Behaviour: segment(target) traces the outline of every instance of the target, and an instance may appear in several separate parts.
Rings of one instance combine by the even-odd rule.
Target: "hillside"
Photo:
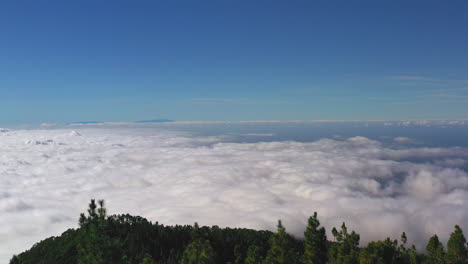
[[[195,223],[193,227],[188,225],[165,226],[138,216],[124,215],[107,216],[103,201],[96,202],[91,200],[87,214],[81,214],[79,221],[80,228],[67,230],[61,236],[48,238],[36,244],[30,249],[12,258],[9,264],[102,264],[134,264],[171,264],[220,263],[241,264],[268,263],[347,264],[358,263],[362,264],[381,263],[416,264],[420,263],[437,264],[455,264],[468,263],[467,255],[466,240],[461,229],[457,226],[451,235],[446,250],[435,234],[428,243],[426,255],[417,253],[415,247],[406,245],[406,236],[403,232],[400,243],[390,239],[369,243],[367,247],[359,248],[360,234],[348,231],[344,223],[339,230],[333,229],[333,241],[327,241],[325,230],[320,224],[316,213],[309,218],[304,240],[295,238],[287,234],[279,220],[277,233],[238,228],[200,227]]]

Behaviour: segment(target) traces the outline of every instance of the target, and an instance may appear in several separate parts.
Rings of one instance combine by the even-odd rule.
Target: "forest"
[[[296,238],[287,233],[283,224],[279,220],[276,233],[242,228],[227,228],[200,226],[196,223],[192,226],[186,225],[165,226],[157,222],[153,223],[139,216],[123,215],[107,215],[104,200],[91,200],[87,213],[81,213],[79,220],[79,228],[66,230],[61,236],[48,238],[36,244],[30,249],[11,258],[9,264],[220,264],[457,264],[468,263],[467,243],[461,228],[457,224],[445,246],[435,234],[429,240],[426,247],[417,251],[414,245],[408,245],[406,233],[402,233],[399,240],[386,239],[381,241],[373,241],[360,248],[360,235],[354,231],[348,231],[345,222],[338,228],[332,228],[332,238],[328,240],[325,228],[321,226],[316,212],[308,220],[303,238]]]

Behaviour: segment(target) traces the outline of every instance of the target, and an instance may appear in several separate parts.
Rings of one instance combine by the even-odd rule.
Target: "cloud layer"
[[[84,129],[74,131],[66,129],[9,131],[0,130],[0,145],[0,259],[6,262],[13,253],[21,252],[40,240],[52,235],[58,235],[67,228],[76,227],[79,213],[84,211],[90,198],[106,199],[110,213],[132,213],[166,224],[190,224],[197,220],[200,224],[275,230],[276,219],[282,219],[288,231],[298,236],[302,234],[308,216],[316,210],[328,231],[346,221],[347,225],[361,234],[363,245],[368,241],[387,237],[398,238],[404,230],[408,235],[410,243],[415,243],[421,249],[429,236],[436,232],[445,240],[456,223],[468,232],[468,174],[463,169],[468,165],[468,150],[464,148],[428,148],[421,145],[389,145],[362,137],[355,137],[341,140],[327,139],[306,143],[292,142],[227,143],[217,137],[193,137],[187,134],[151,129],[114,128]],[[408,143],[410,139],[396,137],[395,142]]]

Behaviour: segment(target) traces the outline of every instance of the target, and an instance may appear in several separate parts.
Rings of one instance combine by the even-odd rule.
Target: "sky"
[[[252,120],[388,120],[411,119],[468,119],[468,37],[466,33],[468,1],[307,1],[303,0],[245,1],[241,0],[159,1],[82,0],[78,1],[34,0],[9,0],[0,2],[0,125],[63,123],[88,120],[105,121],[129,121],[158,118],[181,120],[225,120],[229,121]]]

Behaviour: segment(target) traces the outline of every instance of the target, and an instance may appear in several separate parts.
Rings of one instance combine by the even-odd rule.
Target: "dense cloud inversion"
[[[362,137],[355,137],[342,140],[324,139],[308,143],[291,142],[227,143],[216,137],[194,137],[174,132],[125,128],[64,130],[0,131],[0,258],[5,262],[14,253],[20,252],[46,237],[59,234],[67,228],[76,227],[79,213],[84,211],[90,198],[106,199],[110,213],[129,213],[146,217],[151,220],[166,224],[191,224],[196,221],[203,225],[214,225],[275,230],[276,219],[282,219],[288,231],[298,236],[302,235],[307,218],[315,210],[328,230],[346,220],[347,225],[361,234],[361,244],[388,236],[397,239],[403,230],[407,232],[410,243],[415,243],[421,249],[429,236],[435,233],[446,239],[456,223],[468,231],[468,175],[463,169],[468,165],[468,150],[464,148],[427,148],[420,145],[402,144],[388,145]],[[409,139],[396,138],[395,142],[408,143]]]

